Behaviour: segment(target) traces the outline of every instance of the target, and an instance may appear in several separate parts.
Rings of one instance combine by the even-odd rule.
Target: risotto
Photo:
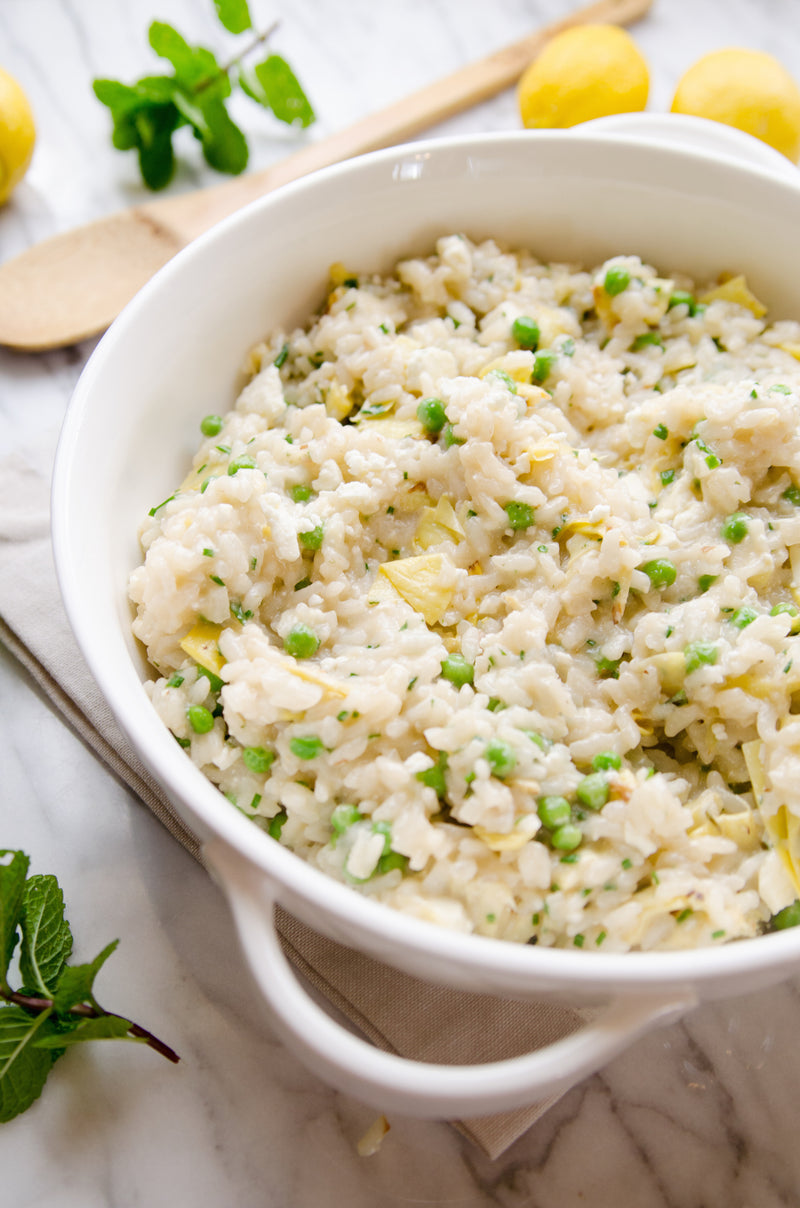
[[[664,275],[632,256],[618,256],[589,271],[455,235],[440,239],[432,256],[400,262],[391,276],[357,276],[336,264],[324,306],[303,329],[273,333],[248,358],[249,381],[229,415],[206,415],[194,467],[172,497],[152,508],[140,529],[145,561],[131,576],[134,628],[158,674],[147,688],[158,713],[192,760],[253,823],[318,869],[399,910],[454,929],[523,942],[615,952],[718,944],[795,921],[800,862],[800,324],[770,321],[741,276],[702,286]]]

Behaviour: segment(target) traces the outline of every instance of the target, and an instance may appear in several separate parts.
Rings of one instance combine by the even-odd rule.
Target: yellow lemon
[[[764,141],[796,163],[800,154],[800,89],[782,64],[768,53],[743,48],[728,48],[708,54],[696,62],[679,81],[671,107],[672,112],[704,117],[742,130]]]
[[[36,136],[33,115],[27,98],[18,82],[0,67],[0,204],[6,201],[12,191],[21,180],[28,168],[32,155]]]
[[[597,24],[572,28],[554,37],[523,74],[518,85],[518,101],[523,124],[527,128],[570,127],[585,121],[613,114],[640,111],[646,107],[649,88],[649,74],[647,64],[630,35],[618,26]]]

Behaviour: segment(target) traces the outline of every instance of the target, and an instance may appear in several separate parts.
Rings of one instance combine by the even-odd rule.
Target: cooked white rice
[[[392,276],[352,279],[336,265],[327,304],[305,329],[275,333],[251,355],[251,380],[218,431],[204,440],[187,480],[141,526],[145,562],[131,577],[135,629],[160,677],[148,686],[155,708],[192,759],[240,810],[317,868],[408,914],[466,932],[589,950],[663,949],[717,943],[757,933],[797,898],[800,818],[800,623],[800,325],[769,321],[740,278],[697,298],[689,280],[665,278],[633,256],[619,256],[590,272],[449,235],[429,258],[401,262]],[[513,325],[523,315],[539,324],[539,352],[521,346]]]

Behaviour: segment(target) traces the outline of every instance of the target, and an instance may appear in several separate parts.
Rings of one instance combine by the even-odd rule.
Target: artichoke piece
[[[751,311],[755,317],[759,318],[767,313],[767,309],[751,291],[748,286],[744,275],[738,275],[730,278],[700,297],[700,301],[706,304],[717,300],[721,300],[735,303]]]
[[[674,651],[655,655],[646,661],[656,668],[663,692],[670,697],[680,691],[683,686],[686,672],[685,657],[683,651]]]
[[[789,812],[786,806],[782,804],[774,816],[767,820],[766,827],[794,885],[795,889],[800,897],[800,818]]]
[[[451,602],[454,588],[443,582],[446,561],[441,554],[422,554],[382,564],[380,570],[411,607],[421,614],[428,625],[437,624]]]
[[[423,510],[418,528],[415,537],[415,542],[421,549],[426,550],[442,541],[449,540],[459,543],[464,536],[464,531],[457,517],[450,500],[443,495],[438,501],[435,508],[427,507]]]
[[[223,628],[222,625],[202,620],[197,622],[181,641],[180,646],[194,661],[204,668],[218,675],[226,662],[218,647],[218,640]]]

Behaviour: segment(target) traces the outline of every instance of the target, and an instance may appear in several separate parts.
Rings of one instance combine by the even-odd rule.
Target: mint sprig
[[[22,851],[0,850],[0,1052],[0,1122],[8,1121],[27,1109],[39,1096],[52,1066],[69,1046],[91,1040],[124,1039],[146,1044],[173,1062],[180,1060],[173,1050],[141,1026],[100,1006],[94,994],[94,981],[102,966],[117,946],[117,940],[108,945],[89,963],[68,965],[74,940],[64,913],[63,894],[54,875],[28,875],[29,859]],[[21,986],[13,990],[9,978],[15,951]]]
[[[156,20],[149,27],[150,48],[171,66],[172,74],[145,75],[131,85],[101,77],[92,82],[95,95],[112,113],[112,145],[119,150],[136,150],[144,183],[153,190],[163,189],[174,176],[176,161],[172,138],[181,127],[188,127],[200,143],[206,163],[220,172],[237,175],[247,167],[249,150],[245,134],[230,116],[226,104],[235,86],[283,123],[307,127],[315,121],[314,110],[292,68],[282,56],[271,52],[263,61],[245,69],[242,61],[272,36],[275,26],[255,36],[242,51],[221,66],[211,49],[191,45],[173,26]],[[239,35],[253,28],[247,0],[213,0],[219,18],[226,31]]]

